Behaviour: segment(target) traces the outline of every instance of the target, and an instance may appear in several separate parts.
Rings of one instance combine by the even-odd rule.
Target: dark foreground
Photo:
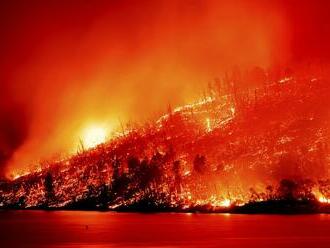
[[[175,214],[171,213],[153,214],[101,212],[59,211],[0,211],[0,239],[2,248],[11,247],[118,247],[240,247],[248,248],[253,247],[283,248],[288,247],[329,247],[330,241],[330,215],[322,214],[298,215],[251,215],[229,214]]]
[[[135,203],[128,205],[121,205],[115,208],[110,208],[106,205],[97,205],[97,203],[89,199],[80,201],[61,207],[50,207],[46,205],[43,205],[35,207],[27,208],[17,205],[2,207],[0,210],[34,210],[57,211],[111,211],[120,212],[143,213],[204,213],[243,214],[330,214],[330,203],[322,203],[314,199],[297,200],[293,199],[282,199],[262,201],[252,201],[240,206],[233,204],[230,206],[212,206],[211,204],[197,205],[190,205],[188,208],[181,205],[173,206],[165,203],[161,204],[157,204],[157,202],[150,200],[141,200]]]

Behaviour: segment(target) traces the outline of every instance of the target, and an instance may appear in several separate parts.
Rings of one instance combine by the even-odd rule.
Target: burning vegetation
[[[173,109],[169,106],[168,113],[156,120],[143,125],[131,124],[120,134],[109,141],[88,149],[83,149],[70,158],[52,162],[31,173],[24,175],[16,175],[15,179],[0,182],[0,207],[5,208],[36,209],[105,209],[123,211],[239,211],[247,212],[262,211],[273,212],[284,208],[296,211],[327,211],[330,197],[329,160],[329,126],[330,87],[328,77],[320,73],[317,77],[313,73],[295,74],[290,71],[266,72],[258,67],[248,75],[236,72],[210,83],[206,96],[198,102]],[[253,80],[255,87],[244,88],[244,83]]]

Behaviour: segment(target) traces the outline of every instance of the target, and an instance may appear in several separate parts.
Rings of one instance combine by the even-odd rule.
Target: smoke
[[[288,50],[290,37],[288,21],[283,6],[277,3],[266,3],[262,1],[222,1],[213,0],[201,1],[197,0],[181,1],[144,1],[78,1],[14,1],[1,3],[1,60],[1,82],[10,94],[3,94],[1,102],[0,151],[2,171],[9,175],[18,169],[24,169],[42,159],[47,159],[69,153],[75,149],[83,127],[91,123],[101,123],[115,130],[121,122],[133,120],[142,122],[156,116],[166,108],[168,104],[177,105],[192,101],[198,97],[209,80],[234,66],[249,67],[256,65],[266,67],[287,61],[291,55]]]
[[[3,168],[11,158],[13,154],[24,142],[27,136],[28,130],[27,109],[22,106],[18,103],[13,101],[9,102],[5,102],[1,101],[7,97],[8,97],[6,88],[0,85],[0,177],[3,176]]]

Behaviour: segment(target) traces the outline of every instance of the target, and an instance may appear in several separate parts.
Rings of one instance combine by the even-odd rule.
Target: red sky
[[[141,121],[156,115],[166,108],[169,103],[175,105],[191,101],[199,95],[207,82],[235,65],[243,67],[259,66],[266,67],[276,64],[287,65],[318,60],[328,61],[330,57],[330,24],[328,17],[330,2],[326,0],[310,1],[263,1],[173,0],[148,0],[130,1],[124,0],[94,1],[76,0],[38,1],[34,0],[26,1],[11,0],[0,2],[0,165],[7,174],[33,161],[73,149],[80,135],[79,130],[89,123],[101,123],[114,127],[118,126],[119,120],[125,122],[131,119]]]

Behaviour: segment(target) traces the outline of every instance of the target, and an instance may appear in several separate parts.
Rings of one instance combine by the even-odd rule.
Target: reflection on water
[[[51,247],[72,248],[85,247],[92,248],[115,247],[248,247],[277,247],[309,247],[317,245],[317,247],[330,247],[330,215],[296,215],[292,216],[278,215],[228,215],[222,214],[142,214],[132,213],[61,211],[54,212],[48,211],[1,211],[0,216],[0,247]]]

